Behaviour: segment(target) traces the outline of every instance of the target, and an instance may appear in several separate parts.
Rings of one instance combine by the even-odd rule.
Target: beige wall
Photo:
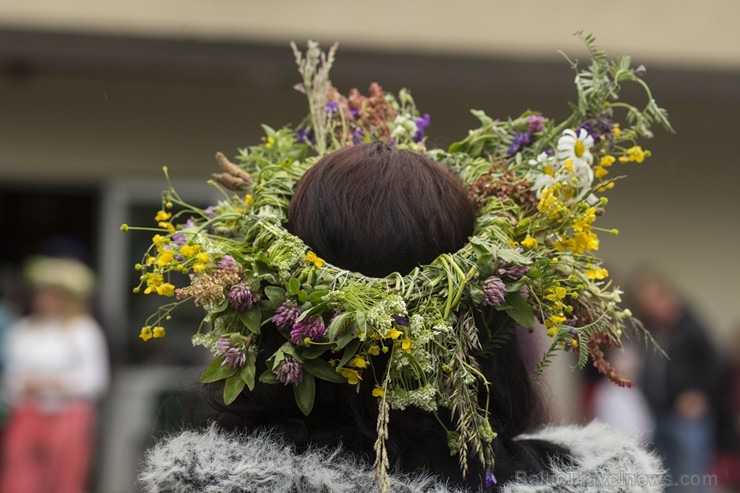
[[[82,32],[98,32],[181,38],[284,42],[291,39],[315,38],[326,41],[338,40],[346,46],[429,52],[492,54],[517,56],[554,57],[558,48],[571,52],[580,47],[568,34],[584,29],[596,34],[607,50],[627,52],[649,61],[681,65],[740,68],[740,31],[736,28],[740,14],[740,3],[733,0],[624,0],[617,2],[586,3],[576,0],[532,0],[528,1],[468,0],[453,2],[442,0],[377,0],[370,2],[339,0],[276,0],[270,1],[238,0],[67,0],[63,2],[52,0],[0,1],[0,23],[10,27],[54,29]]]

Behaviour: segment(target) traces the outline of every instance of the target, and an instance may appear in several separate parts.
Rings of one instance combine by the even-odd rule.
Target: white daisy
[[[554,156],[551,156],[546,153],[541,153],[537,158],[529,161],[530,169],[525,176],[525,179],[533,183],[532,188],[536,193],[537,197],[541,199],[541,191],[542,189],[551,187],[556,180],[557,166]]]
[[[589,150],[594,144],[594,140],[585,129],[580,129],[577,134],[572,129],[568,129],[563,132],[557,144],[557,159],[567,167],[568,159],[575,168],[580,161],[590,166],[593,161],[593,157]]]

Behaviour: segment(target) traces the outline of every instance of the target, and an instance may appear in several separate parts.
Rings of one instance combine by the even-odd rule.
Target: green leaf
[[[229,405],[234,402],[234,401],[245,387],[245,382],[238,374],[234,374],[226,380],[224,388],[224,394],[223,399],[225,404]]]
[[[284,303],[286,298],[284,289],[274,286],[266,286],[264,289],[265,294],[275,308],[279,306]]]
[[[362,336],[363,334],[367,335],[368,330],[365,313],[361,312],[355,312],[355,318],[354,316],[356,327],[357,325],[358,333],[357,331],[358,336]]]
[[[266,371],[261,374],[258,378],[259,381],[266,384],[275,384],[279,383],[275,375],[271,369],[267,369]]]
[[[320,358],[316,359],[311,359],[302,361],[305,370],[316,377],[333,383],[345,383],[346,379],[337,373],[334,367],[333,367],[326,361]]]
[[[507,294],[507,301],[511,306],[505,309],[505,312],[515,321],[522,326],[529,329],[534,327],[535,323],[535,317],[532,309],[524,298],[517,292]]]
[[[248,350],[246,353],[246,362],[240,373],[240,376],[250,391],[254,389],[255,384],[256,366],[256,356],[254,352]]]
[[[353,315],[351,312],[345,312],[335,317],[332,321],[328,329],[328,337],[330,341],[334,341],[337,336],[348,323],[352,319]]]
[[[327,347],[323,345],[311,345],[301,351],[299,355],[301,360],[309,360],[314,359],[319,357],[327,351]]]
[[[239,317],[243,324],[254,334],[259,335],[260,333],[260,328],[262,320],[261,315],[261,310],[258,304],[255,304],[250,310],[240,313]]]
[[[294,394],[298,407],[304,415],[308,416],[313,408],[315,396],[315,377],[309,373],[304,373],[303,378],[301,381],[293,386]]]
[[[337,367],[343,367],[356,353],[360,346],[362,342],[358,339],[353,339],[353,341],[348,344],[345,349],[343,355],[338,364]]]
[[[289,282],[288,283],[288,292],[289,294],[294,296],[298,294],[301,289],[301,285],[300,281],[296,278],[291,278]]]
[[[322,290],[316,289],[307,297],[307,301],[312,303],[315,304],[322,304],[322,298],[330,291],[326,290]]]
[[[510,249],[500,249],[496,251],[497,257],[507,262],[522,265],[527,265],[531,263],[530,259],[514,250]]]
[[[222,366],[223,360],[222,356],[213,360],[200,377],[201,383],[210,383],[229,378],[238,372],[238,370],[227,365]]]
[[[484,253],[478,257],[476,265],[480,273],[481,277],[487,277],[493,273],[494,267],[492,254],[488,253]]]

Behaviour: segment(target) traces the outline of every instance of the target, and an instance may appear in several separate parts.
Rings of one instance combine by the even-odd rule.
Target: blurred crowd
[[[84,256],[71,254],[68,248],[52,249],[30,258],[20,266],[4,266],[0,272],[0,347],[2,375],[0,474],[0,490],[4,493],[79,493],[91,490],[97,433],[107,423],[98,423],[99,410],[110,384],[109,350],[104,334],[91,309],[95,294],[95,273]],[[735,344],[721,352],[712,341],[711,334],[667,276],[644,268],[629,285],[630,305],[662,351],[640,341],[616,350],[610,357],[620,374],[636,383],[634,389],[621,388],[600,377],[596,371],[586,375],[582,396],[582,417],[599,419],[638,437],[662,457],[672,484],[666,491],[734,491],[740,484],[740,331],[736,332]]]

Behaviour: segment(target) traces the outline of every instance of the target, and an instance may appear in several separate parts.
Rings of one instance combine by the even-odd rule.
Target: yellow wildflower
[[[586,271],[586,277],[593,280],[601,280],[609,276],[608,270],[604,268],[593,268],[595,269],[590,269]]]
[[[547,330],[547,334],[549,337],[553,337],[555,336],[557,332],[557,328],[555,327],[551,327],[551,328]]]
[[[152,329],[152,334],[154,338],[163,338],[165,335],[165,331],[164,327],[158,326],[157,326]]]
[[[247,194],[244,199],[244,201],[245,205],[250,206],[252,206],[254,202],[254,199],[252,195],[251,194]]]
[[[150,326],[145,326],[141,329],[139,337],[144,341],[147,341],[152,338],[153,334]]]
[[[525,247],[526,248],[532,249],[536,249],[538,247],[538,243],[536,239],[530,236],[528,236],[523,240],[521,241],[521,245]]]
[[[401,348],[408,353],[412,352],[411,351],[411,340],[407,338],[404,338],[401,342]]]
[[[372,396],[375,397],[383,397],[385,394],[384,390],[379,386],[375,386],[372,392]]]
[[[546,327],[550,329],[557,329],[558,326],[565,322],[566,318],[562,313],[558,314],[554,314],[549,317],[545,322]],[[548,333],[549,335],[549,330]]]
[[[359,355],[355,355],[349,362],[348,364],[353,367],[362,369],[367,368],[367,361]]]
[[[273,147],[275,143],[275,139],[271,136],[267,138],[266,142],[265,147],[270,148],[272,148]]]
[[[612,165],[616,160],[613,156],[609,155],[605,156],[603,156],[600,160],[599,165],[604,167],[608,167]]]
[[[156,260],[157,259],[153,256],[147,256],[146,263],[149,265],[155,262]]]
[[[566,297],[567,293],[566,289],[562,287],[558,286],[549,290],[550,294],[545,295],[545,299],[551,301],[555,301],[564,299]]]
[[[313,265],[317,267],[321,267],[325,264],[325,260],[317,256],[314,252],[310,251],[306,254],[306,260],[309,262],[315,264]]]
[[[197,263],[192,266],[192,268],[193,272],[198,273],[202,272],[206,269],[206,265],[201,263]]]
[[[189,257],[196,254],[200,251],[201,247],[200,245],[185,245],[181,247],[179,251],[181,255],[185,257]]]
[[[378,356],[380,353],[380,348],[376,345],[372,345],[368,348],[367,352],[372,356]]]
[[[621,132],[621,131],[620,127],[618,123],[615,123],[612,130],[612,135],[616,138],[620,136]]]
[[[206,253],[198,253],[196,256],[198,263],[206,264],[209,260],[210,256]]]
[[[155,246],[158,252],[164,251],[163,250],[165,245],[166,245],[170,242],[169,238],[162,236],[158,234],[153,236],[152,241],[152,242]]]
[[[171,218],[172,214],[163,210],[159,210],[154,219],[158,222],[163,222],[167,221]]]
[[[144,292],[145,294],[149,294],[156,291],[156,287],[163,285],[163,275],[156,273],[150,273],[143,277],[146,281],[147,287]]]
[[[403,332],[397,329],[393,328],[392,328],[386,332],[385,337],[387,339],[398,339],[402,334],[403,336]]]
[[[359,383],[362,379],[360,373],[355,370],[347,368],[340,369],[340,374],[345,377],[350,385],[355,385]]]
[[[168,232],[173,233],[175,230],[175,228],[171,223],[167,222],[159,222],[158,225],[159,227],[167,230]]]
[[[170,297],[174,295],[175,291],[175,286],[169,283],[165,283],[155,288],[158,295]]]
[[[610,173],[608,171],[605,167],[601,166],[596,166],[594,169],[594,176],[598,179],[602,178]]]
[[[174,255],[172,251],[168,250],[161,252],[156,262],[158,266],[163,267],[167,266],[169,264],[174,260]]]

